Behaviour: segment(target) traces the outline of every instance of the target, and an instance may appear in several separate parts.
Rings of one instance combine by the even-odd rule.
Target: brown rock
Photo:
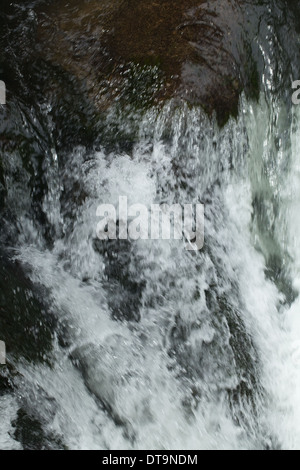
[[[172,97],[183,99],[193,104],[200,104],[210,115],[215,109],[220,122],[224,122],[230,113],[236,113],[239,95],[243,87],[239,47],[242,34],[243,14],[238,1],[222,0],[213,0],[206,2],[201,0],[105,0],[100,2],[93,0],[82,2],[82,0],[56,0],[48,7],[42,7],[39,13],[38,43],[43,57],[58,65],[86,82],[90,95],[100,108],[108,106],[112,101],[121,96],[131,83],[139,88],[134,80],[147,81],[147,71],[156,71],[148,82],[158,81],[151,89],[151,101],[155,102]]]

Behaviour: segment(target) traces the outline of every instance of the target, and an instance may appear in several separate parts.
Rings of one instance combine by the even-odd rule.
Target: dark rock
[[[20,408],[17,414],[17,417],[13,424],[14,429],[15,427],[14,438],[22,444],[24,450],[67,450],[59,437],[51,433],[46,433],[43,429],[42,424],[39,419],[32,415],[28,414],[28,412],[21,408]]]
[[[216,111],[219,122],[224,123],[230,114],[236,114],[240,92],[245,88],[249,91],[257,88],[258,82],[255,67],[251,65],[251,48],[242,30],[247,22],[239,1],[164,0],[160,2],[145,0],[126,0],[98,2],[94,0],[82,3],[77,0],[68,1],[56,0],[48,8],[42,7],[39,12],[38,37],[40,52],[45,59],[67,71],[86,83],[90,98],[100,109],[104,109],[116,100],[123,99],[127,103],[132,101],[134,89],[137,106],[174,97],[185,100],[192,104],[201,105],[210,115]]]
[[[46,307],[40,300],[40,296],[36,293],[33,285],[26,277],[22,268],[17,262],[10,261],[3,253],[0,253],[0,339],[6,343],[6,347],[8,358],[17,360],[22,357],[29,361],[35,361],[49,362],[50,354],[52,347],[52,336],[55,326],[55,320],[50,315],[46,313]]]

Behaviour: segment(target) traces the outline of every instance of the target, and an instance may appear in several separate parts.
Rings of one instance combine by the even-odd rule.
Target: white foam
[[[262,188],[261,169],[269,160],[267,105],[262,101],[256,108],[242,101],[239,121],[231,121],[221,132],[214,128],[199,110],[177,109],[170,117],[171,107],[166,106],[161,115],[153,109],[141,124],[140,142],[131,155],[106,155],[99,151],[83,162],[81,148],[74,152],[74,166],[63,175],[66,179],[79,170],[87,197],[78,207],[76,217],[64,231],[66,235],[57,241],[52,252],[42,250],[37,246],[23,246],[18,259],[33,268],[32,280],[50,288],[54,311],[64,323],[70,345],[66,350],[56,345],[54,370],[41,366],[25,366],[22,372],[32,390],[44,389],[56,401],[56,410],[48,428],[62,436],[70,448],[224,449],[259,448],[278,442],[283,448],[295,448],[300,445],[299,356],[299,320],[297,315],[299,304],[297,299],[288,312],[278,308],[282,297],[275,285],[265,277],[265,258],[254,247],[251,229],[253,194]],[[150,204],[157,201],[187,203],[194,203],[206,196],[206,243],[209,249],[192,256],[179,241],[139,241],[134,244],[128,267],[131,277],[143,285],[140,302],[140,322],[135,324],[113,321],[109,307],[109,294],[105,287],[105,259],[92,247],[97,223],[96,210],[100,203],[116,204],[120,195],[129,197],[129,203]],[[238,425],[228,404],[227,391],[236,388],[240,380],[230,343],[232,334],[226,322],[226,314],[209,306],[207,298],[208,293],[217,297],[225,297],[238,312],[255,347],[259,360],[257,371],[261,394],[256,396],[258,417],[244,404],[240,405],[246,417],[246,425]],[[278,174],[270,173],[268,198],[281,182]],[[49,411],[36,392],[37,407],[46,418]],[[162,141],[163,130],[169,125],[172,144]],[[63,220],[64,214],[57,215],[57,199],[53,202],[54,220]],[[81,374],[70,361],[69,354],[81,363]],[[297,271],[300,260],[295,254],[292,270]],[[297,228],[291,224],[291,237],[296,240]],[[154,126],[154,138],[149,142],[150,129]],[[108,408],[109,414],[103,411],[98,399]],[[51,200],[47,199],[47,208],[51,212]],[[121,420],[122,426],[115,426],[116,419]]]
[[[16,400],[13,396],[5,395],[0,398],[0,413],[1,417],[0,436],[0,450],[19,450],[22,448],[21,444],[16,441],[13,437],[14,433],[13,422],[17,417],[18,405]]]

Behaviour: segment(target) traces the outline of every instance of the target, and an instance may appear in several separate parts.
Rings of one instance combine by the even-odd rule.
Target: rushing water
[[[37,296],[51,329],[50,347],[42,361],[8,353],[12,385],[0,392],[0,448],[138,449],[300,449],[300,252],[298,240],[300,225],[300,110],[291,104],[291,81],[300,64],[297,48],[298,37],[295,31],[287,45],[286,5],[276,2],[262,2],[260,31],[256,38],[257,58],[262,79],[259,101],[241,96],[237,120],[232,117],[222,129],[199,108],[169,101],[140,115],[120,116],[113,107],[107,115],[105,127],[117,126],[129,135],[134,121],[138,136],[130,149],[101,145],[101,134],[94,145],[79,145],[62,152],[54,137],[51,103],[43,103],[28,116],[23,108],[14,115],[16,128],[24,126],[28,135],[33,132],[38,141],[47,128],[42,180],[35,166],[33,172],[20,149],[7,150],[1,155],[6,191],[2,235],[7,252],[22,267],[29,285],[25,302]],[[99,241],[96,236],[97,208],[100,203],[117,204],[119,195],[128,197],[129,203],[205,203],[205,245],[200,252],[189,252],[179,240]],[[16,286],[14,296],[22,295]]]

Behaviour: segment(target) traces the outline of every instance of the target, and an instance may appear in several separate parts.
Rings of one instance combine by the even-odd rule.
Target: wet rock
[[[49,361],[49,354],[52,348],[52,335],[55,328],[55,322],[46,311],[46,307],[40,300],[32,284],[26,277],[20,265],[16,262],[12,262],[2,253],[0,253],[0,259],[1,263],[0,272],[0,339],[6,343],[6,349],[9,360],[17,360],[21,357],[31,362],[45,362]]]
[[[127,240],[109,240],[104,242],[96,239],[93,244],[94,248],[103,258],[105,266],[104,274],[106,279],[104,286],[108,294],[108,304],[113,318],[117,320],[140,321],[140,309],[142,302],[142,295],[145,284],[144,282],[138,282],[134,277],[130,271],[131,262],[134,257],[132,244]]]
[[[13,428],[15,428],[14,437],[17,441],[21,443],[24,450],[67,450],[59,437],[54,435],[55,434],[45,432],[42,424],[38,418],[29,414],[24,408],[20,408],[17,414],[17,417],[13,423]]]
[[[37,36],[40,52],[44,59],[62,68],[85,82],[90,96],[100,109],[104,109],[117,100],[141,106],[174,97],[185,100],[192,104],[201,105],[210,114],[216,111],[219,122],[224,123],[230,114],[236,114],[240,91],[244,88],[249,90],[256,85],[255,70],[249,70],[251,50],[244,34],[244,27],[249,20],[238,1],[165,0],[161,2],[142,0],[126,0],[97,2],[93,0],[87,2],[56,0],[47,7],[42,7],[38,13],[38,29]]]
[[[131,417],[139,413],[143,413],[144,409],[142,405],[140,410],[138,404],[131,405],[136,409],[132,410],[129,403],[125,406],[123,399],[122,390],[130,386],[133,391],[136,387],[139,379],[137,367],[138,363],[138,359],[134,353],[127,354],[134,349],[132,343],[127,339],[119,335],[113,335],[108,337],[103,345],[87,344],[79,347],[74,350],[71,355],[72,359],[81,372],[88,388],[100,401],[104,407],[117,424],[128,426]]]
[[[0,158],[0,212],[4,207],[5,203],[6,189],[5,185],[3,168],[2,164],[2,160]],[[0,147],[1,149],[1,145]]]

